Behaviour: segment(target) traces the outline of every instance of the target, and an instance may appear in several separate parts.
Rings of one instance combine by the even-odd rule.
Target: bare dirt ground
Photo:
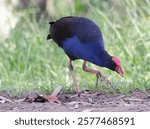
[[[136,91],[131,92],[126,95],[123,95],[118,93],[114,94],[108,93],[95,92],[85,91],[79,95],[71,93],[69,94],[63,94],[63,93],[58,95],[58,100],[60,101],[52,102],[46,102],[43,100],[38,100],[37,102],[37,95],[34,93],[30,93],[30,95],[26,96],[16,97],[12,97],[4,92],[0,92],[0,111],[2,112],[6,111],[7,112],[30,112],[28,111],[35,112],[85,112],[110,112],[108,111],[117,112],[117,111],[121,112],[125,111],[126,112],[132,112],[130,111],[137,112],[141,112],[150,111],[150,91],[147,91],[147,93],[144,93],[141,91],[136,90]]]

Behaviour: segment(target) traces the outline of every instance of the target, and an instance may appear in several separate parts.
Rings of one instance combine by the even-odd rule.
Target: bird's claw
[[[97,76],[96,83],[96,89],[98,86],[98,80],[100,79],[102,85],[102,89],[104,92],[104,88],[103,81],[107,81],[106,82],[110,90],[110,92],[111,92],[115,91],[110,81],[103,76],[99,71],[96,75]]]

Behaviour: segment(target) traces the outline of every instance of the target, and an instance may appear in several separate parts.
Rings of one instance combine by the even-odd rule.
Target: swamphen
[[[90,20],[86,18],[80,17],[70,16],[68,17],[64,17],[54,22],[49,22],[50,26],[50,33],[47,37],[47,39],[53,39],[57,44],[57,45],[63,49],[69,58],[69,66],[68,64],[69,69],[74,81],[76,91],[79,92],[80,90],[79,86],[73,71],[72,61],[77,60],[75,59],[80,59],[84,60],[83,65],[82,67],[84,71],[92,73],[96,75],[97,76],[96,83],[96,87],[98,83],[98,79],[105,80],[110,87],[111,87],[111,83],[101,74],[101,72],[87,68],[86,63],[89,62],[102,67],[105,67],[113,71],[115,71],[123,77],[123,71],[121,67],[120,60],[116,57],[112,56],[108,54],[104,47],[104,42],[102,36],[102,34],[99,28],[95,23]]]

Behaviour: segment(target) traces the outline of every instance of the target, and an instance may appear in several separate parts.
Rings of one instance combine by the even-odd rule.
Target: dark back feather
[[[103,40],[102,37],[101,31],[100,30],[96,24],[90,20],[86,18],[80,17],[73,17],[69,16],[71,17],[65,17],[60,19],[55,22],[51,22],[50,33],[52,39],[60,46],[62,46],[62,44],[61,43],[68,38],[75,36],[77,36],[81,43],[87,43],[92,42],[94,43],[95,41],[100,39]]]

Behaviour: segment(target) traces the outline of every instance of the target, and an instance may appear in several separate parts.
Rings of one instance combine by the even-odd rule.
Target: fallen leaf
[[[22,98],[24,99],[19,99],[14,101],[14,102],[19,103],[24,102],[26,98]]]
[[[87,108],[89,109],[85,109],[81,112],[91,112],[95,110],[94,108]]]
[[[2,96],[0,96],[0,103],[4,103],[8,102],[12,103],[13,101]]]
[[[93,99],[92,98],[88,98],[89,102],[92,103],[93,103]]]
[[[5,100],[0,100],[0,104],[1,102],[2,104],[6,102]]]
[[[75,104],[74,109],[78,109],[79,108],[79,104],[77,104],[79,103]]]
[[[48,101],[49,102],[60,104],[61,104],[61,101],[58,100],[58,97],[49,95],[44,95],[40,96],[42,97]]]
[[[60,92],[62,88],[62,86],[57,86],[51,95],[52,96],[58,96],[58,95]]]

